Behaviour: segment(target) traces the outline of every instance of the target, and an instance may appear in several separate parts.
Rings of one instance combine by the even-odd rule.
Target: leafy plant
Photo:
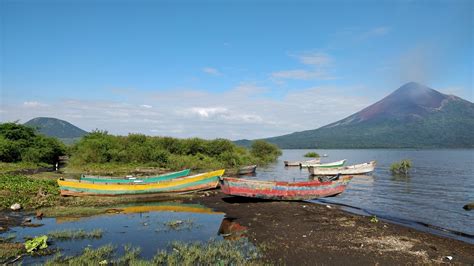
[[[320,156],[318,153],[314,152],[309,152],[305,154],[304,157],[308,157],[315,158],[321,157]]]
[[[371,223],[378,223],[379,222],[378,218],[374,215],[373,215],[370,220]]]
[[[44,249],[48,247],[47,242],[48,237],[45,235],[42,236],[34,238],[25,242],[25,248],[28,253],[31,253],[37,250]]]
[[[408,175],[409,171],[412,166],[412,162],[410,160],[406,159],[405,159],[398,162],[396,162],[391,165],[390,170],[392,173],[393,174],[404,175]]]

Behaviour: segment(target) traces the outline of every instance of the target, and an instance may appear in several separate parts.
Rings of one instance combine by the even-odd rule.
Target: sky
[[[140,133],[161,136],[243,139],[265,138],[320,127],[348,116],[381,99],[407,82],[416,81],[444,93],[456,95],[472,102],[474,98],[474,1],[465,0],[421,1],[342,1],[205,1],[17,0],[0,0],[0,121],[25,121],[38,116],[54,117],[68,121],[88,131],[100,128],[114,134]]]

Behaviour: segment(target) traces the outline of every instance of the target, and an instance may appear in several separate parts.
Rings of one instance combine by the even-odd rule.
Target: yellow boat
[[[61,191],[61,195],[66,196],[83,196],[87,195],[104,196],[133,195],[149,195],[175,193],[183,193],[209,189],[215,188],[218,186],[220,177],[224,174],[225,169],[179,178],[152,183],[113,183],[93,182],[71,179],[59,179],[57,181]]]

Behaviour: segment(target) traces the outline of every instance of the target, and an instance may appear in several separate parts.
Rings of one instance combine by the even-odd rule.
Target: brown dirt
[[[398,225],[382,221],[375,223],[370,222],[370,217],[360,216],[348,213],[334,207],[329,208],[323,205],[299,202],[265,201],[236,197],[227,196],[219,192],[213,192],[203,196],[185,200],[189,202],[199,203],[223,212],[235,222],[248,228],[247,236],[254,244],[264,247],[264,255],[267,260],[274,263],[293,265],[364,265],[371,264],[395,265],[418,264],[433,264],[447,262],[465,264],[474,264],[474,245],[460,241],[441,237]],[[447,256],[453,256],[452,260],[448,261]]]

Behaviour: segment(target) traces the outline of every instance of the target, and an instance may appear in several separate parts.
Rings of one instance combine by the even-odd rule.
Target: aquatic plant
[[[50,232],[47,234],[50,238],[58,240],[64,240],[83,239],[96,239],[101,238],[103,233],[102,229],[95,229],[90,231],[86,231],[83,229],[78,229],[74,230],[59,230]]]
[[[315,158],[321,157],[320,156],[318,153],[314,152],[309,152],[305,154],[304,157],[308,157]]]
[[[391,165],[390,170],[393,173],[391,174],[406,175],[404,176],[408,175],[409,171],[412,166],[412,162],[410,160],[406,159],[396,162]]]
[[[47,248],[48,246],[47,244],[48,236],[44,235],[42,236],[33,238],[33,239],[25,241],[24,245],[27,252],[29,253],[33,253],[34,251]]]
[[[193,243],[173,242],[168,249],[159,251],[152,260],[145,260],[140,257],[140,249],[129,246],[124,246],[124,255],[114,259],[115,249],[112,245],[103,246],[96,249],[85,248],[81,255],[73,257],[65,257],[58,253],[54,258],[47,261],[45,265],[96,265],[100,264],[121,265],[257,265],[261,264],[259,249],[254,246],[245,239],[236,241],[210,241],[206,243]]]
[[[188,230],[192,229],[195,225],[193,220],[191,219],[187,219],[183,220],[174,220],[166,222],[162,225],[166,226],[167,230],[173,230],[177,231],[184,230]],[[158,229],[157,231],[163,231],[159,229]]]
[[[43,178],[36,178],[20,175],[0,174],[0,209],[7,208],[13,204],[18,203],[25,208],[34,208],[44,206],[53,206],[57,199],[59,194],[59,188],[55,180]]]

